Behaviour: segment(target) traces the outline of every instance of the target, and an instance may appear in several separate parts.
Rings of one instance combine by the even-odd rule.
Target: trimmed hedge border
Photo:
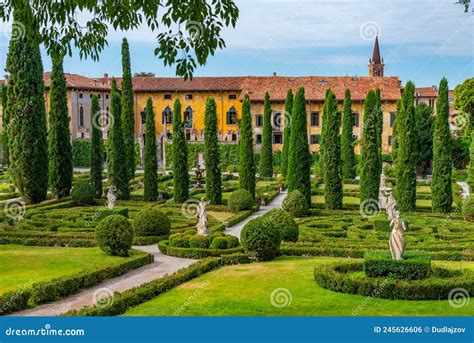
[[[0,314],[4,314],[28,308],[28,304],[37,305],[57,300],[76,293],[84,289],[98,284],[106,279],[116,277],[124,274],[131,270],[143,266],[152,262],[153,257],[151,254],[134,251],[134,258],[118,265],[104,268],[96,270],[79,273],[71,276],[54,279],[50,281],[32,284],[30,287],[6,293],[0,297]]]
[[[231,254],[240,253],[244,251],[244,248],[240,246],[235,248],[227,249],[212,249],[194,248],[190,248],[172,247],[168,245],[168,241],[165,240],[158,243],[158,247],[161,252],[166,255],[171,256],[183,258],[200,259],[208,257],[218,257]]]
[[[167,235],[163,235],[161,236],[142,236],[134,237],[133,241],[133,245],[149,245],[159,243],[160,241],[167,240],[169,236]]]
[[[433,277],[420,280],[407,280],[388,278],[371,278],[364,276],[358,277],[348,274],[352,272],[359,272],[363,270],[363,262],[343,262],[324,265],[320,267],[315,268],[314,273],[315,279],[318,285],[326,289],[342,293],[366,296],[387,299],[412,300],[443,300],[448,299],[448,295],[454,288],[463,288],[467,290],[469,294],[473,294],[474,290],[473,273],[465,271],[464,272],[442,268],[433,268]]]

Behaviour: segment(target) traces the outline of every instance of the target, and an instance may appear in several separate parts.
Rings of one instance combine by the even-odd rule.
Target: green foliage
[[[382,153],[382,142],[383,120],[383,108],[381,100],[381,95],[380,90],[378,87],[375,91],[374,106],[373,110],[374,112],[373,116],[374,116],[376,131],[377,141],[378,153],[381,157]],[[376,162],[380,163],[378,164],[379,176],[382,172],[382,162],[381,158]]]
[[[470,156],[470,151],[469,153],[471,141],[469,136],[460,136],[458,137],[452,136],[451,144],[452,159],[453,163],[453,167],[460,170],[465,168],[469,162]]]
[[[232,249],[238,247],[240,243],[238,238],[234,236],[230,235],[225,235],[224,238],[226,239],[227,243],[227,249]]]
[[[141,211],[137,214],[133,221],[133,228],[135,236],[161,236],[169,234],[171,227],[171,223],[167,215],[160,211],[156,209],[152,208],[148,208]]]
[[[248,96],[246,93],[242,106],[242,116],[240,125],[239,156],[239,180],[241,188],[248,191],[253,198],[255,198],[255,189],[256,185],[255,174],[256,172],[253,148],[253,139],[252,116],[250,110],[250,101]]]
[[[3,84],[2,84],[0,88],[0,99],[2,107],[2,129],[3,133],[2,137],[3,157],[3,163],[7,165],[9,164],[9,159],[8,138],[8,134],[9,118],[7,110],[6,111],[7,105],[7,86]]]
[[[21,37],[10,41],[9,51],[7,56],[6,71],[10,73],[7,91],[7,104],[6,109],[9,119],[8,137],[9,151],[9,169],[11,173],[13,182],[20,192],[27,203],[37,203],[46,200],[48,184],[48,168],[47,133],[44,94],[43,70],[39,46],[31,37],[32,32],[28,26]],[[24,21],[19,19],[21,14],[27,14],[15,11],[13,25],[18,24],[23,26]]]
[[[210,249],[227,249],[227,239],[224,237],[215,237],[212,241],[210,245]]]
[[[121,116],[121,100],[117,88],[115,79],[112,77],[111,98],[111,117],[112,123],[110,131],[109,142],[108,171],[108,183],[116,187],[119,199],[128,200],[130,197],[128,166],[124,161],[126,161],[126,152],[123,139]]]
[[[186,201],[189,197],[189,175],[187,165],[187,143],[184,130],[184,124],[181,120],[181,104],[179,99],[176,99],[174,105],[173,128],[173,141],[172,145],[173,167],[174,200],[174,202],[179,203]]]
[[[190,248],[200,248],[205,249],[209,248],[210,242],[209,243],[209,238],[206,236],[198,235],[194,235],[196,236],[192,236],[189,240],[189,244]]]
[[[447,213],[451,211],[452,201],[451,183],[452,161],[452,140],[449,125],[448,83],[445,77],[440,82],[437,101],[437,109],[436,113],[433,146],[433,173],[431,186],[432,194],[432,206],[433,212],[438,212]]]
[[[275,227],[279,230],[282,241],[293,242],[297,242],[299,234],[299,229],[298,225],[289,213],[281,209],[272,209],[264,215]]]
[[[102,132],[97,124],[97,116],[100,115],[100,110],[99,103],[97,95],[93,95],[91,102],[91,129],[90,154],[90,183],[94,186],[96,195],[94,196],[97,198],[101,198],[103,192],[102,179],[103,166],[104,156],[104,149],[103,145]]]
[[[462,83],[455,87],[454,94],[454,103],[453,107],[461,112],[461,114],[468,123],[467,128],[472,131],[474,124],[474,77],[467,79]]]
[[[122,46],[122,69],[123,73],[122,78],[121,114],[123,129],[125,156],[125,163],[127,166],[129,180],[133,180],[135,173],[135,129],[134,125],[135,125],[134,113],[133,106],[134,108],[132,81],[129,47],[127,39],[123,37]]]
[[[397,120],[398,116],[399,118],[401,107],[401,99],[398,99],[396,105],[395,120],[393,124],[392,131],[392,140],[391,153],[393,165],[397,166],[396,165],[397,156],[398,150],[398,137]]]
[[[260,159],[259,170],[260,176],[265,177],[270,177],[273,175],[272,146],[272,111],[270,101],[270,97],[267,91],[265,94],[264,103],[263,125],[262,136],[262,141],[260,151]]]
[[[234,191],[231,195],[228,201],[228,206],[232,212],[238,212],[252,209],[255,203],[254,199],[248,191],[244,189],[241,189]]]
[[[206,173],[205,184],[206,182],[206,198],[214,205],[221,204],[222,200],[221,179],[221,171],[219,165],[219,148],[217,133],[217,123],[216,104],[214,98],[208,97],[206,101],[205,120],[205,150],[204,154]]]
[[[304,88],[301,87],[296,94],[293,105],[292,116],[292,132],[290,141],[288,167],[287,184],[289,193],[295,190],[301,191],[306,201],[307,209],[311,204],[311,185],[310,181],[311,165],[311,156],[309,152],[307,129],[306,100],[304,94]]]
[[[469,152],[470,160],[468,168],[468,177],[467,181],[469,185],[471,192],[474,192],[474,131],[471,131],[471,139],[470,148]]]
[[[155,121],[155,115],[153,109],[153,103],[151,97],[147,98],[146,115],[146,129],[145,136],[144,159],[144,201],[156,201],[158,198],[158,182],[157,167],[158,169],[157,160],[156,138]]]
[[[308,212],[309,207],[303,194],[300,191],[296,190],[295,191],[289,192],[283,201],[282,205],[282,209],[290,214],[295,217],[301,217],[305,216]]]
[[[85,139],[72,139],[72,159],[74,167],[90,167],[90,159],[92,151],[92,144],[91,140]],[[104,159],[105,157],[105,149],[104,152]]]
[[[383,251],[366,251],[364,255],[364,272],[369,277],[391,277],[397,279],[403,279],[412,280],[423,279],[429,277],[431,272],[431,260],[428,253],[420,252],[406,252],[402,260],[393,260],[389,252]]]
[[[189,248],[189,241],[191,236],[186,236],[182,234],[179,233],[177,234],[170,235],[169,240],[169,246],[172,247],[185,248]]]
[[[128,220],[122,216],[118,215],[114,215],[106,218],[97,225],[95,236],[98,245],[106,254],[114,256],[128,256],[128,250],[131,248],[133,240],[133,230]]]
[[[284,178],[286,178],[288,169],[289,149],[291,138],[291,125],[292,119],[291,115],[293,106],[293,94],[291,89],[288,89],[285,104],[284,122],[283,145],[282,152],[281,156],[280,171]]]
[[[353,133],[353,118],[351,97],[350,90],[346,88],[345,94],[345,98],[343,108],[342,130],[341,139],[341,153],[342,175],[342,179],[354,179],[356,176],[356,167],[357,163],[354,150],[354,145],[355,143]]]
[[[99,222],[100,221],[109,216],[114,215],[120,215],[126,218],[128,218],[128,208],[122,208],[114,207],[113,209],[105,208],[102,209],[98,211],[94,217],[95,221]]]
[[[326,208],[334,210],[342,208],[342,202],[343,194],[342,189],[341,166],[341,138],[339,133],[340,131],[340,118],[337,112],[337,100],[333,92],[329,89],[326,93],[326,98],[324,104],[324,111],[323,116],[326,118],[323,125],[327,126],[323,129],[326,132],[324,142],[325,147],[324,150],[324,184],[325,182],[324,195]]]
[[[74,202],[79,205],[94,205],[95,203],[95,189],[87,182],[83,181],[78,183],[73,187],[71,194],[71,196]]]
[[[462,205],[462,212],[463,216],[466,221],[474,222],[474,196],[471,195],[463,200]]]
[[[416,162],[417,166],[421,166],[425,170],[427,169],[431,162],[433,154],[433,128],[434,121],[433,110],[430,106],[425,103],[421,103],[415,106],[415,117],[416,133],[417,147],[416,151],[417,155]]]
[[[280,232],[268,219],[262,217],[258,217],[251,220],[246,224],[241,232],[240,240],[248,253],[258,261],[269,261],[274,259],[278,255],[281,241]]]

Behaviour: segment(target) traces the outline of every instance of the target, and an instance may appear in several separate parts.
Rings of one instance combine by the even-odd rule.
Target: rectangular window
[[[429,102],[429,106],[432,108],[434,108],[434,101],[435,103],[434,99],[430,99]]]
[[[396,119],[396,115],[395,112],[390,112],[390,127],[393,127],[394,124]]]
[[[227,124],[230,125],[235,125],[237,123],[236,118],[237,120],[237,116],[235,111],[231,111],[227,112]]]
[[[318,112],[311,112],[310,122],[312,127],[316,127],[320,126],[320,113]]]
[[[106,99],[109,99],[109,95],[107,93],[106,95]]]
[[[164,99],[167,100],[171,100],[172,98],[171,94],[164,94]]]
[[[229,98],[228,96],[229,100],[235,100],[237,98],[236,95],[237,94],[229,94]]]
[[[273,144],[282,144],[282,136],[281,132],[274,132],[273,135]]]
[[[258,127],[262,127],[263,125],[263,116],[261,115],[256,115],[255,118],[256,122],[255,126]]]
[[[257,145],[261,144],[262,140],[262,135],[260,134],[256,134],[255,138],[256,144],[259,144]]]
[[[188,100],[192,100],[193,98],[193,94],[186,94],[186,99]]]
[[[392,136],[388,136],[388,145],[391,146],[392,144]]]
[[[79,98],[82,99],[83,98],[83,94],[81,93],[79,93]]]
[[[318,134],[314,134],[310,135],[310,144],[320,144],[320,135]]]
[[[147,112],[143,111],[140,113],[141,117],[141,122],[142,124],[146,124],[146,113]]]
[[[359,127],[359,116],[358,112],[353,112],[353,126],[355,127]]]

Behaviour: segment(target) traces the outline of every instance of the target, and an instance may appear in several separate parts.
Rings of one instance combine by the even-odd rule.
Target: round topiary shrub
[[[282,206],[283,210],[287,211],[291,215],[295,217],[301,217],[306,215],[308,211],[308,205],[306,200],[303,194],[300,191],[297,190],[290,192],[287,196],[283,201]]]
[[[171,223],[167,215],[160,211],[156,209],[152,208],[141,210],[133,220],[133,226],[134,232],[136,236],[157,236],[168,235],[170,231],[171,227]]]
[[[209,238],[207,236],[199,235],[194,235],[196,236],[191,236],[189,239],[189,247],[192,248],[200,248],[205,249],[209,248],[210,242]]]
[[[242,231],[240,240],[249,254],[259,261],[268,261],[273,259],[278,254],[281,241],[280,231],[265,217],[258,217],[246,223]]]
[[[95,191],[92,185],[91,185],[87,182],[80,182],[73,187],[71,194],[72,200],[78,205],[94,205],[95,203]]]
[[[128,250],[131,248],[133,239],[133,230],[128,220],[124,217],[120,215],[113,215],[107,217],[100,222],[99,223],[96,228],[95,236],[98,246],[105,252],[110,255],[117,256],[128,256]]]
[[[465,198],[462,203],[462,212],[463,216],[466,221],[474,221],[474,196],[470,196],[466,198]]]
[[[178,234],[171,235],[169,238],[169,245],[173,247],[189,248],[189,236],[186,236],[178,233]]]
[[[239,239],[237,237],[230,235],[225,235],[225,238],[227,242],[227,248],[229,249],[234,248],[239,246]]]
[[[210,244],[210,249],[226,249],[227,247],[227,239],[224,237],[215,237],[212,241],[211,246]]]
[[[254,204],[254,200],[251,195],[247,190],[243,189],[239,189],[239,190],[234,191],[231,195],[228,201],[228,206],[232,212],[239,212],[245,210],[251,210]]]
[[[293,242],[297,242],[299,234],[299,229],[298,225],[289,213],[283,210],[279,209],[273,209],[265,214],[265,216],[280,232],[281,239],[284,241]]]

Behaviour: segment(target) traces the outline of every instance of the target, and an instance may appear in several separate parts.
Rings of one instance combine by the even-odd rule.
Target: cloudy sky
[[[367,63],[372,51],[375,34],[379,35],[382,56],[385,62],[385,74],[399,76],[402,81],[413,80],[417,86],[429,86],[438,83],[444,75],[448,78],[451,88],[465,79],[474,75],[474,11],[464,13],[464,8],[451,0],[283,0],[236,0],[241,15],[235,30],[228,29],[223,33],[228,47],[209,59],[207,65],[199,68],[195,75],[199,76],[236,75],[270,75],[274,72],[283,75],[367,75]],[[132,66],[133,71],[150,71],[159,76],[174,76],[174,68],[164,68],[161,61],[154,56],[153,51],[156,45],[156,34],[144,28],[131,32],[110,32],[109,45],[103,53],[99,62],[81,61],[78,57],[68,58],[65,62],[65,71],[92,76],[99,76],[106,72],[112,75],[121,75],[120,42],[123,36],[128,37],[131,48]],[[0,65],[5,66],[7,41],[2,34],[0,45]],[[48,56],[44,54],[43,59],[46,71],[51,68]]]

